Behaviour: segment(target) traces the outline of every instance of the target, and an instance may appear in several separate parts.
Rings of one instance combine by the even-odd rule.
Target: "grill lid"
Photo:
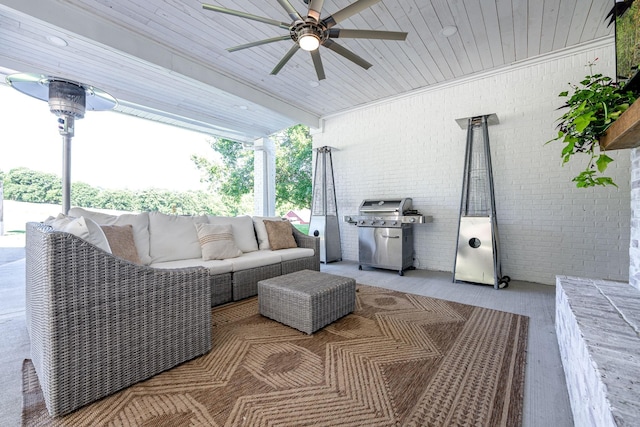
[[[362,201],[359,210],[360,214],[367,215],[385,214],[401,215],[408,211],[410,211],[412,207],[412,198],[403,198],[401,199],[366,199]]]

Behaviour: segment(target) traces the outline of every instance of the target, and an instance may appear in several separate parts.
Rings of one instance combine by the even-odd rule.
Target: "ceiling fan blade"
[[[286,35],[284,36],[280,36],[262,40],[248,43],[225,49],[230,52],[234,52],[240,50],[253,47],[275,42],[287,40],[291,40],[291,35]]]
[[[312,0],[309,2],[308,15],[308,16],[313,18],[317,21],[315,22],[320,22],[320,18],[321,12],[323,6],[324,0]]]
[[[277,0],[280,5],[284,8],[292,20],[293,21],[300,20],[304,19],[303,18],[299,13],[291,4],[288,0]]]
[[[284,29],[289,30],[290,24],[268,18],[262,17],[244,12],[225,8],[203,3],[202,5],[203,9],[214,11],[231,15],[260,22],[279,27]]]
[[[278,73],[291,58],[299,49],[299,45],[295,42],[292,47],[276,66],[274,68],[271,72],[270,74],[274,75],[278,74]]]
[[[355,38],[372,39],[395,40],[399,40],[401,41],[406,39],[408,33],[404,32],[387,31],[369,30],[343,29],[333,28],[329,32],[329,38]]]
[[[326,18],[322,21],[327,28],[331,28],[340,22],[368,8],[381,1],[382,0],[358,0],[337,12]]]
[[[323,47],[324,46],[338,54],[360,66],[365,69],[369,69],[372,65],[362,58],[346,48],[334,42],[330,38],[323,43]]]
[[[325,75],[320,54],[319,49],[314,49],[316,50],[310,51],[311,55],[316,72],[319,81],[325,79]]]

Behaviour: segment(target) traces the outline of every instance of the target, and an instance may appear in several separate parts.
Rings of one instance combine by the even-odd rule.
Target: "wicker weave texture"
[[[316,262],[317,260],[315,256],[313,257],[308,257],[290,260],[281,262],[281,274],[283,275],[292,273],[297,271],[306,270],[312,270],[319,271],[319,263]],[[316,263],[318,268],[316,270]]]
[[[355,279],[311,270],[304,270],[258,282],[258,289],[259,311],[262,315],[306,333],[311,334],[323,327],[352,312],[355,308]]]
[[[232,277],[231,273],[225,273],[210,276],[211,294],[211,307],[227,303],[232,301]]]
[[[320,257],[319,238],[312,236],[308,236],[293,228],[293,235],[299,248],[305,248],[314,249],[314,256],[286,261],[280,263],[233,272],[232,276],[233,302],[257,295],[258,291],[258,282],[262,280],[273,278],[282,275],[306,269],[320,271]]]
[[[28,223],[26,239],[26,306],[32,357],[50,415],[62,415],[209,351],[211,347],[211,290],[208,272],[202,268],[162,270],[134,264],[111,255],[68,233],[56,232],[41,223]]]
[[[320,271],[320,240],[318,237],[305,235],[294,227],[293,228],[293,234],[297,244],[301,248],[314,249],[314,257],[306,258],[299,260],[294,260],[283,262],[283,270],[282,274],[288,274],[294,271],[305,269]],[[296,261],[301,261],[305,263],[305,265],[302,269],[300,265],[295,266],[292,264]],[[286,264],[291,264],[287,267],[285,267]],[[297,268],[297,270],[293,270],[293,268]],[[290,270],[285,272],[286,269]]]
[[[257,283],[261,280],[267,279],[279,276],[282,274],[281,263],[259,267],[238,271],[233,273],[233,300],[236,301],[253,296],[257,295],[258,291]]]

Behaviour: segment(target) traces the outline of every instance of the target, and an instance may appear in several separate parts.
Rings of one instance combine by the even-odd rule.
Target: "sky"
[[[177,191],[202,190],[206,188],[200,181],[200,173],[189,157],[194,154],[212,159],[215,153],[209,146],[207,135],[110,111],[86,111],[84,118],[75,121],[75,133],[71,145],[71,182],[81,182],[107,189],[124,189],[137,190],[153,188]],[[55,115],[49,111],[48,103],[28,96],[8,86],[0,84],[0,170],[6,173],[11,169],[21,167],[62,176],[63,137],[59,134]]]

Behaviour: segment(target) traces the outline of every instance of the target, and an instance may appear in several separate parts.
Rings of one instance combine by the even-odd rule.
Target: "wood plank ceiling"
[[[263,137],[296,123],[318,127],[321,117],[444,82],[509,65],[516,62],[611,35],[613,28],[606,25],[605,19],[613,0],[384,0],[340,23],[337,27],[408,32],[406,41],[339,39],[340,43],[374,65],[367,71],[325,48],[320,48],[327,79],[318,82],[309,53],[300,50],[275,77],[269,73],[294,43],[287,40],[230,53],[225,48],[287,34],[285,29],[206,10],[198,0],[0,0],[0,72],[38,72],[93,84],[119,98],[121,111],[243,141]],[[211,4],[287,22],[291,20],[276,0],[208,0]],[[355,0],[325,0],[322,14],[323,18],[347,6]],[[51,34],[66,40],[67,46],[55,46],[46,40]],[[301,13],[307,11],[303,0],[289,0]],[[451,25],[458,31],[445,38],[440,32]]]

